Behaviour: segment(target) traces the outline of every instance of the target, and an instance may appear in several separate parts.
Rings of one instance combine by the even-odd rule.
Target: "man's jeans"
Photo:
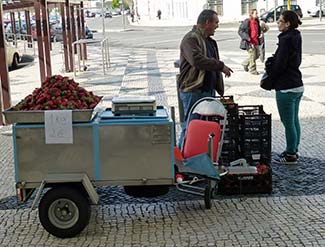
[[[189,116],[189,112],[194,103],[200,99],[206,97],[214,97],[215,95],[215,90],[210,91],[212,92],[203,92],[199,91],[195,92],[180,92],[180,98],[182,102],[184,111],[184,121],[182,124],[182,131],[179,139],[178,146],[181,150],[183,143],[184,139],[186,130],[186,123]],[[190,120],[199,118],[199,114],[191,114],[190,119]]]

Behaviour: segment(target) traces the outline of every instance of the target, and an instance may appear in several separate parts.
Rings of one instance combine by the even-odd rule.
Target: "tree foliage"
[[[115,8],[120,8],[121,10],[122,6],[120,4],[120,0],[112,0],[112,6],[113,10]],[[123,0],[124,9],[128,9],[129,8],[129,4],[128,1]]]
[[[119,0],[113,0],[112,3],[112,8],[114,9],[115,8],[119,8],[120,7]]]

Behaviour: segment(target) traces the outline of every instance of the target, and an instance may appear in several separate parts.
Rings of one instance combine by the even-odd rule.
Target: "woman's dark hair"
[[[206,23],[206,21],[212,21],[214,16],[215,15],[219,15],[214,10],[206,9],[202,11],[199,16],[197,22],[197,24],[201,24],[201,25]]]
[[[281,13],[281,14],[285,22],[290,22],[290,26],[289,29],[296,29],[299,25],[303,24],[302,23],[299,18],[299,17],[295,12],[290,10],[287,10]]]

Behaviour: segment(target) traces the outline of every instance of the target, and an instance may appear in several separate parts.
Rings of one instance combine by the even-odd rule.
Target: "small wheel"
[[[62,238],[66,238],[75,236],[79,233],[88,225],[90,217],[91,211],[90,205],[88,200],[83,193],[79,190],[75,188],[66,186],[61,187],[53,188],[46,193],[41,200],[39,206],[39,215],[40,221],[43,227],[51,234],[57,237]]]
[[[13,58],[12,65],[11,64],[12,69],[17,69],[19,61],[19,55],[18,54],[14,54]]]
[[[205,208],[207,209],[211,209],[212,205],[211,199],[212,197],[212,190],[210,186],[206,186],[205,190],[204,195]]]

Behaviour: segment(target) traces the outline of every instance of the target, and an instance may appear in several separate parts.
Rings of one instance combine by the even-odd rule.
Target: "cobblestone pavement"
[[[297,166],[280,166],[273,163],[273,193],[269,195],[254,195],[220,196],[214,200],[212,210],[204,210],[204,204],[201,198],[181,193],[172,188],[167,195],[150,199],[135,199],[124,194],[122,187],[117,186],[97,188],[101,198],[100,205],[92,207],[92,216],[89,226],[77,237],[64,240],[55,238],[47,233],[40,224],[37,210],[30,211],[30,202],[17,207],[15,196],[12,145],[10,126],[0,128],[0,167],[1,171],[0,182],[0,246],[179,246],[325,246],[325,188],[324,125],[325,115],[323,78],[318,73],[325,68],[325,59],[322,55],[311,56],[304,54],[302,68],[306,89],[301,106],[302,136],[301,147],[301,160]],[[87,89],[105,97],[105,103],[108,107],[112,97],[118,95],[155,95],[159,104],[167,106],[177,106],[175,83],[176,70],[173,66],[173,62],[178,55],[178,50],[111,49],[111,67],[106,76],[102,74],[98,48],[92,45],[89,49],[88,71],[78,73],[76,80]],[[241,105],[254,104],[263,104],[265,111],[272,114],[272,148],[274,156],[284,150],[283,129],[278,118],[273,92],[262,91],[258,85],[259,78],[243,72],[240,63],[247,54],[240,52],[222,52],[222,59],[235,70],[234,76],[226,80],[226,95],[234,95],[236,102]],[[10,72],[12,103],[16,103],[39,85],[37,60],[33,66]],[[62,54],[56,54],[52,59],[54,73],[62,73]],[[262,71],[262,65],[258,64],[259,70]],[[73,77],[72,73],[66,75]]]

